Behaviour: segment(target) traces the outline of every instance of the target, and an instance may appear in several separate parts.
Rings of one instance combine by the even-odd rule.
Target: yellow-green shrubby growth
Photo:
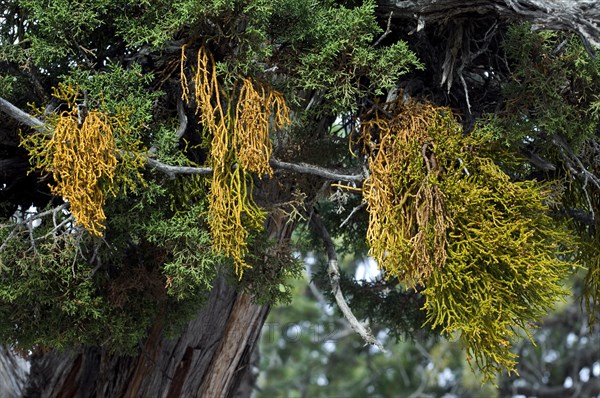
[[[440,188],[446,197],[447,215],[452,221],[447,244],[447,259],[443,267],[436,269],[425,283],[425,308],[428,313],[428,322],[433,327],[440,326],[447,335],[458,333],[461,342],[481,370],[490,378],[497,372],[514,369],[516,355],[510,351],[513,341],[533,327],[533,323],[552,309],[556,301],[568,294],[562,283],[572,271],[572,264],[560,258],[568,257],[573,243],[567,230],[560,227],[549,215],[548,192],[531,182],[512,182],[506,174],[489,159],[465,157],[465,167],[472,173],[470,177],[460,176],[461,171],[441,182]]]
[[[524,333],[562,297],[568,293],[561,283],[573,270],[567,261],[572,255],[573,243],[568,232],[548,215],[554,196],[549,187],[531,181],[513,182],[486,154],[484,140],[465,134],[448,109],[412,102],[391,104],[394,114],[390,120],[380,113],[363,126],[369,130],[367,147],[370,158],[371,175],[365,183],[364,194],[370,213],[370,230],[367,234],[373,254],[388,277],[402,279],[409,287],[424,286],[426,325],[441,330],[445,335],[458,337],[478,368],[491,380],[497,372],[514,370],[516,355],[510,351],[512,341]]]
[[[600,189],[589,181],[582,168],[597,176],[599,170],[597,154],[597,131],[600,121],[600,59],[589,55],[577,36],[563,32],[543,31],[533,31],[530,24],[521,24],[510,27],[503,46],[512,65],[511,79],[503,85],[503,108],[497,113],[483,117],[480,130],[486,137],[512,150],[535,155],[539,160],[535,166],[525,161],[512,160],[509,169],[519,176],[530,179],[532,175],[541,178],[555,178],[562,187],[561,206],[567,211],[596,214],[600,211]],[[598,228],[574,217],[570,222],[581,243],[578,255],[581,265],[590,269],[585,280],[584,298],[592,321],[599,310],[598,305],[600,294],[600,282],[598,240]]]

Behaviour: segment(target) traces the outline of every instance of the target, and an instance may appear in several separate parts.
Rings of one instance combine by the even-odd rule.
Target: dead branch
[[[148,167],[159,171],[166,174],[171,178],[175,178],[176,175],[209,175],[212,173],[212,169],[208,167],[201,167],[179,166],[174,166],[166,164],[151,158],[149,158],[145,161]]]
[[[76,223],[72,214],[68,213],[63,213],[67,217],[58,223],[57,219],[57,215],[65,211],[70,207],[68,202],[45,211],[32,214],[27,214],[21,220],[15,217],[9,222],[5,224],[0,224],[1,228],[12,228],[11,232],[4,240],[0,246],[0,252],[4,250],[8,243],[19,234],[24,233],[28,235],[31,244],[29,250],[37,252],[36,243],[51,237],[55,238],[59,236],[61,231],[66,228],[71,232],[73,232],[72,226]],[[51,215],[53,228],[45,234],[41,236],[34,236],[34,230],[36,227],[33,222],[37,220],[42,220],[49,217]]]
[[[333,241],[326,228],[318,215],[313,212],[310,217],[310,223],[314,230],[324,243],[328,259],[328,272],[334,297],[338,306],[354,331],[360,335],[366,343],[374,345],[383,352],[387,352],[383,346],[372,334],[368,327],[357,320],[347,303],[341,289],[339,281],[340,277],[338,266],[338,260],[337,255]]]
[[[301,163],[289,163],[281,161],[272,158],[270,161],[271,166],[277,169],[287,170],[303,174],[315,175],[329,180],[351,181],[362,182],[366,177],[362,174],[342,174],[322,167]]]
[[[388,36],[391,32],[391,24],[393,13],[393,11],[392,10],[389,14],[389,15],[385,32],[383,33],[373,45],[373,47],[375,47],[379,45],[384,38]]]
[[[353,209],[343,222],[340,224],[340,228],[343,228],[350,220],[354,215],[357,212],[366,206],[367,202],[363,201],[357,206],[353,208]]]
[[[51,134],[52,132],[43,121],[23,111],[8,101],[1,97],[0,98],[0,110],[6,114],[20,123],[28,126],[39,132]]]

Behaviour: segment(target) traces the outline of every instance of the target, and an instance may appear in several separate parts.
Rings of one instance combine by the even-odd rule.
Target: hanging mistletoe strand
[[[200,122],[211,139],[209,164],[213,170],[209,199],[208,220],[213,240],[213,248],[233,259],[237,275],[241,278],[245,268],[250,267],[245,258],[248,253],[248,245],[249,229],[261,229],[266,215],[252,199],[252,173],[272,176],[272,170],[269,163],[272,152],[272,146],[269,135],[272,128],[280,129],[289,123],[289,111],[281,94],[272,90],[266,85],[258,84],[247,78],[241,79],[240,89],[222,98],[223,91],[218,82],[215,62],[210,54],[203,46],[197,52],[197,62],[192,81],[195,88],[194,99]],[[185,46],[182,47],[181,68],[182,100],[189,102],[189,94],[188,81],[185,75]]]
[[[390,120],[376,113],[374,118],[362,123],[364,145],[371,155],[369,159],[370,176],[364,183],[363,194],[368,207],[370,220],[367,232],[367,240],[370,246],[370,253],[390,276],[399,277],[411,286],[421,283],[429,277],[435,268],[442,267],[446,260],[446,243],[447,229],[451,224],[444,212],[444,197],[435,183],[440,167],[433,151],[435,146],[430,135],[432,129],[442,131],[454,128],[453,122],[429,104],[410,103],[398,103],[396,116]]]

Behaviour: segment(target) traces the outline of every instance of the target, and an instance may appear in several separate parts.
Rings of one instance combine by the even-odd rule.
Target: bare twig
[[[58,206],[43,212],[36,213],[28,217],[28,220],[33,220],[40,219],[47,216],[52,214],[53,216],[54,223],[56,224],[55,219],[57,213],[62,210],[67,209],[68,209],[69,205],[68,201]]]
[[[271,158],[270,163],[272,167],[285,170],[292,171],[303,174],[315,175],[329,180],[352,181],[360,182],[366,178],[363,174],[342,174],[317,166],[300,163],[288,163]]]
[[[44,235],[35,238],[34,241],[42,241],[50,237],[51,236],[56,237],[58,236],[58,232],[62,228],[66,226],[71,222],[71,226],[75,221],[73,215],[70,215],[58,224],[50,231]],[[73,229],[69,227],[69,231]]]
[[[363,201],[362,203],[355,207],[353,209],[343,222],[340,224],[340,228],[342,228],[346,225],[356,212],[360,210],[364,207],[366,206],[367,202],[365,202]]]
[[[74,222],[74,218],[72,214],[70,214],[63,220],[59,223],[57,223],[57,214],[62,211],[68,208],[69,203],[65,203],[51,209],[30,215],[29,214],[21,220],[17,219],[1,226],[2,227],[11,227],[12,229],[8,236],[0,246],[0,252],[2,251],[14,236],[20,232],[27,234],[31,243],[30,248],[26,251],[32,251],[37,253],[37,243],[51,237],[55,237],[56,238],[60,229],[69,224]],[[41,236],[34,236],[34,229],[37,227],[33,225],[36,220],[40,220],[51,215],[52,217],[53,228],[45,234]]]
[[[322,240],[326,249],[328,260],[328,272],[334,297],[342,313],[354,331],[360,335],[366,343],[374,345],[383,352],[387,352],[382,344],[375,338],[367,327],[357,320],[357,319],[348,305],[341,290],[339,282],[340,276],[339,272],[337,255],[333,241],[327,230],[321,220],[317,213],[313,213],[310,218],[312,227]]]
[[[391,32],[391,24],[393,13],[393,11],[391,11],[388,18],[386,30],[385,31],[378,39],[373,45],[373,47],[377,47],[385,37],[387,37]]]
[[[33,228],[34,230],[33,224],[33,220],[31,219],[26,219],[23,225],[25,225],[27,228],[31,244],[30,248],[25,252],[29,252],[27,251],[32,250],[36,255],[38,254],[37,247],[35,242],[35,238],[33,234]]]
[[[99,250],[104,239],[99,239],[95,241],[94,246],[93,252],[92,256],[90,260],[90,264],[93,264],[96,259],[98,258],[99,263],[100,261],[98,257]],[[95,273],[93,270],[92,274]]]
[[[594,208],[588,190],[588,183],[594,185],[596,189],[600,190],[600,178],[588,170],[580,159],[572,150],[564,138],[556,134],[552,139],[552,143],[558,147],[565,160],[566,165],[573,174],[583,181],[582,190],[585,196],[591,214],[591,218],[595,220]],[[573,166],[573,162],[577,165],[578,169]]]
[[[468,113],[471,114],[471,106],[469,98],[469,94],[467,85],[463,75],[462,70],[459,75],[459,77],[463,86],[464,91],[466,100]]]
[[[80,246],[78,243],[75,248],[75,254],[73,258],[73,261],[71,265],[71,269],[73,278],[76,278],[76,274],[75,267],[77,259],[78,254],[81,250],[80,251]]]
[[[17,227],[16,227],[12,229],[8,236],[0,246],[0,252],[2,252],[5,247],[10,241],[14,236],[17,233],[18,229]]]

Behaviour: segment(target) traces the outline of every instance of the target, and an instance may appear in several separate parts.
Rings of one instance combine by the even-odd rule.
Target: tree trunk
[[[119,397],[162,397],[166,398],[185,397],[232,397],[239,383],[250,370],[248,365],[269,308],[252,303],[249,296],[238,292],[221,277],[216,282],[207,305],[197,318],[190,322],[184,331],[176,340],[168,341],[162,335],[162,326],[159,321],[151,331],[139,354],[133,357],[114,355],[96,347],[87,347],[80,350],[64,352],[53,351],[43,354],[35,354],[31,359],[31,369],[23,397],[78,397],[114,398]]]

